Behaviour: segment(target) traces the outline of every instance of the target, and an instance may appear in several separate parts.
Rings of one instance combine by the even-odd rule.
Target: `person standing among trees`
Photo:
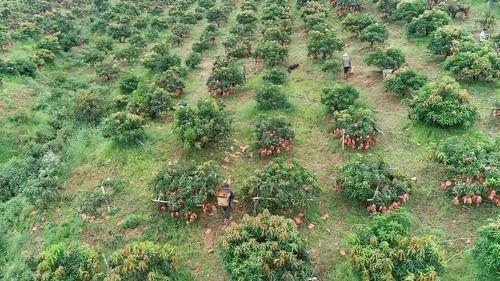
[[[216,192],[217,200],[219,206],[222,207],[223,213],[224,223],[224,227],[227,227],[231,218],[231,208],[232,202],[235,196],[233,191],[230,189],[230,185],[231,181],[228,179],[224,181],[223,189]]]
[[[484,41],[488,40],[488,36],[486,32],[486,30],[487,29],[483,28],[479,36],[479,40],[480,42],[484,42]]]
[[[351,66],[351,60],[348,54],[346,53],[345,52],[342,58],[342,64],[343,68],[344,78],[345,79],[347,80],[349,72],[350,72]]]

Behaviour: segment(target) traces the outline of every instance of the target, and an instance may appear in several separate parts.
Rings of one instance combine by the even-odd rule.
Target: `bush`
[[[263,80],[270,83],[277,85],[281,85],[285,84],[287,75],[286,72],[277,67],[266,70],[266,71],[263,76]]]
[[[332,86],[329,86],[322,89],[321,100],[320,98],[321,103],[327,106],[327,112],[331,113],[349,108],[349,106],[353,105],[355,101],[359,98],[360,93],[356,88],[349,84],[337,83]]]
[[[390,15],[390,19],[394,21],[398,21],[411,22],[413,18],[416,18],[426,10],[426,3],[421,0],[403,0],[397,4],[395,9]]]
[[[375,23],[368,26],[362,30],[359,37],[362,42],[368,42],[370,43],[370,47],[374,47],[373,46],[375,42],[382,43],[386,40],[387,40],[389,36],[388,32],[383,24]]]
[[[227,57],[232,58],[245,58],[250,56],[252,52],[252,43],[249,39],[248,37],[244,36],[237,35],[233,35],[228,38],[223,44],[225,48],[225,52]]]
[[[364,61],[369,65],[377,66],[381,72],[386,69],[390,69],[395,70],[402,66],[405,62],[405,57],[400,49],[392,48],[387,48],[389,49],[385,50],[378,49],[367,56]]]
[[[104,193],[100,190],[93,190],[89,191],[86,191],[79,200],[78,205],[77,212],[81,215],[96,217],[100,216],[104,212],[104,208],[107,204],[109,202],[110,198],[109,194]]]
[[[40,49],[35,52],[34,62],[38,65],[43,65],[46,63],[50,63],[54,61],[55,59],[55,54],[49,50],[45,49]]]
[[[13,61],[4,61],[0,59],[0,75],[19,75],[26,76],[34,78],[38,71],[37,65],[30,59],[17,59]]]
[[[384,87],[386,91],[390,91],[402,95],[406,95],[414,93],[426,84],[428,80],[426,76],[415,71],[410,69],[405,69],[405,70],[398,72],[394,75],[387,77],[384,81]]]
[[[48,35],[50,36],[46,36],[36,44],[36,48],[39,49],[45,49],[53,52],[54,53],[58,53],[61,49],[58,38],[55,36]]]
[[[343,144],[352,149],[364,150],[369,148],[376,143],[375,133],[376,135],[375,122],[373,112],[369,109],[353,105],[347,109],[339,111],[333,112],[333,132],[334,136],[342,138]]]
[[[392,211],[398,208],[409,199],[409,193],[412,189],[408,179],[392,171],[390,167],[383,161],[370,156],[354,160],[343,166],[338,173],[335,186],[337,190],[341,190],[349,199],[358,201],[367,206],[367,209],[370,213]]]
[[[73,98],[73,110],[76,121],[97,125],[105,115],[107,110],[107,103],[105,99],[101,94],[94,91],[83,91],[75,94]]]
[[[439,28],[431,34],[429,44],[428,42],[427,48],[432,54],[437,55],[441,55],[446,58],[454,53],[454,45],[456,45],[456,41],[463,41],[472,42],[473,40],[469,33],[462,29],[454,25],[446,25]]]
[[[223,22],[227,22],[228,20],[228,14],[224,12],[225,11],[221,8],[217,7],[213,7],[213,8],[208,9],[206,16],[207,21],[210,23],[216,23],[219,27]]]
[[[458,52],[450,57],[445,61],[444,67],[448,70],[460,80],[485,81],[496,81],[500,76],[500,59],[496,52],[489,45],[484,45],[475,50]]]
[[[476,275],[479,280],[495,280],[495,279],[500,271],[500,261],[498,258],[498,251],[500,248],[500,215],[495,220],[491,219],[488,223],[479,228],[477,237],[472,252],[472,256],[476,265]]]
[[[97,65],[95,70],[96,74],[101,81],[103,82],[107,82],[113,80],[117,77],[119,73],[119,69],[117,65],[107,62],[102,62]]]
[[[277,159],[268,164],[261,170],[256,172],[243,187],[242,192],[244,196],[244,200],[249,204],[253,204],[254,208],[258,212],[268,209],[273,213],[290,214],[299,211],[303,211],[319,194],[319,189],[315,176],[296,161],[288,163],[281,159]],[[259,197],[256,202],[252,202],[254,197]]]
[[[133,242],[116,251],[109,259],[109,270],[105,281],[122,280],[175,280],[176,275],[176,271],[173,264],[173,260],[176,254],[174,249],[167,244],[158,244],[149,241]]]
[[[435,126],[448,128],[453,127],[457,127],[468,128],[473,126],[478,114],[477,108],[471,102],[470,97],[466,90],[462,89],[459,84],[449,77],[444,77],[441,81],[430,83],[420,89],[413,98],[408,102],[411,108],[409,114],[410,119],[424,122]]]
[[[121,93],[125,94],[129,94],[136,90],[140,81],[139,80],[135,75],[131,74],[125,74],[127,75],[123,75],[120,79],[119,86]]]
[[[436,30],[440,27],[445,25],[452,24],[452,20],[445,12],[438,10],[427,10],[407,24],[406,28],[408,33],[415,36],[426,36]]]
[[[308,56],[317,59],[321,58],[324,59],[331,58],[334,52],[342,50],[344,47],[344,42],[336,37],[335,30],[329,29],[324,32],[317,31],[313,31],[309,32],[309,39],[307,44]]]
[[[284,116],[280,116],[276,117],[266,118],[261,117],[256,127],[255,134],[256,132],[256,148],[259,152],[260,157],[269,156],[275,154],[279,154],[292,148],[295,134],[291,127],[291,123],[287,121]]]
[[[370,14],[353,13],[349,13],[342,22],[342,24],[346,30],[350,31],[354,33],[359,34],[362,30],[368,26],[377,22],[374,16]]]
[[[275,41],[261,41],[256,48],[254,54],[255,59],[258,60],[258,59],[262,60],[269,66],[275,66],[284,62],[288,56],[288,47],[282,46],[279,42]]]
[[[191,68],[192,69],[197,68],[198,66],[201,62],[201,53],[195,52],[191,52],[186,59],[185,63],[187,67]]]
[[[218,143],[227,138],[231,131],[232,121],[227,115],[224,109],[224,105],[221,101],[217,101],[212,99],[208,99],[203,101],[199,101],[196,107],[182,107],[177,111],[174,126],[174,130],[180,139],[186,146],[193,147],[200,149],[204,147]]]
[[[255,96],[255,99],[257,103],[257,108],[260,110],[272,110],[285,109],[291,106],[286,95],[280,90],[278,86],[272,85],[267,85],[258,89]]]
[[[419,236],[410,236],[410,219],[408,214],[403,212],[391,212],[374,216],[370,223],[359,228],[351,239],[350,243],[352,248],[352,253],[351,262],[354,266],[366,280],[417,280],[438,280],[444,271],[444,255],[443,251],[436,242],[436,237],[427,235]]]
[[[159,75],[155,81],[155,86],[164,90],[170,93],[176,97],[180,96],[183,92],[185,87],[183,80],[183,78],[186,74],[186,70],[180,67],[172,67]]]
[[[283,46],[288,44],[291,38],[290,33],[289,33],[285,30],[282,28],[272,26],[274,27],[266,27],[263,32],[262,39],[266,41],[275,41],[279,42]]]
[[[182,165],[177,162],[170,161],[165,168],[159,172],[153,181],[153,190],[155,197],[167,203],[162,203],[163,207],[175,217],[183,217],[189,222],[193,222],[197,217],[201,206],[209,205],[215,198],[215,191],[219,183],[219,176],[212,162],[207,162],[197,166],[193,161],[188,165]]]
[[[143,61],[144,66],[156,73],[160,73],[169,69],[173,67],[181,65],[181,58],[176,54],[170,54],[170,46],[164,44],[160,44],[153,47],[153,52],[146,55]]]
[[[153,119],[157,117],[171,108],[173,104],[173,100],[171,94],[166,91],[162,89],[156,88],[151,88],[144,85],[140,85],[138,89],[133,92],[127,99],[127,108],[133,113]]]
[[[321,69],[323,69],[321,70],[328,73],[328,72],[335,76],[339,74],[340,70],[342,67],[341,61],[337,59],[330,59],[325,61],[324,61]]]
[[[112,139],[115,143],[122,144],[140,144],[142,140],[144,140],[146,136],[144,126],[144,119],[137,115],[130,113],[121,111],[113,114],[107,119],[105,121],[103,127],[103,135],[108,138]]]
[[[453,137],[441,143],[437,150],[436,155],[437,161],[446,167],[445,180],[441,181],[440,187],[448,192],[453,198],[453,202],[458,205],[459,204],[469,205],[474,203],[478,205],[486,198],[490,199],[496,206],[500,207],[500,171],[498,165],[500,158],[500,154],[498,148],[499,143],[480,140],[468,140],[463,138]]]
[[[223,263],[224,267],[230,276],[231,280],[239,280],[243,281],[258,280],[307,280],[312,274],[312,269],[305,244],[292,220],[279,216],[272,216],[266,211],[254,217],[245,215],[240,225],[233,224],[224,232],[220,240],[218,247]]]
[[[36,272],[36,280],[64,280],[87,281],[95,280],[103,276],[98,255],[93,251],[87,248],[71,246],[69,247],[63,243],[57,244],[51,246],[43,252],[38,264]]]
[[[114,42],[111,38],[107,37],[106,37],[96,41],[95,46],[96,50],[101,52],[105,52],[106,53],[113,50],[113,46]]]
[[[216,58],[216,59],[213,65],[211,73],[208,79],[207,84],[209,92],[217,96],[227,96],[233,91],[236,86],[241,85],[245,82],[245,74],[243,69],[241,65],[237,64],[234,60],[227,58]]]

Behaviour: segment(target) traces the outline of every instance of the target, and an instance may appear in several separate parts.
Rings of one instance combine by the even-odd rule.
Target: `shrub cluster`
[[[219,143],[223,140],[227,138],[231,130],[232,121],[227,115],[224,109],[224,104],[220,101],[212,99],[208,99],[199,101],[196,107],[182,107],[177,111],[174,126],[174,131],[185,146],[194,147],[200,149],[207,146]]]
[[[405,96],[414,93],[426,84],[428,80],[426,76],[411,69],[404,69],[406,70],[399,71],[393,75],[387,77],[384,81],[384,88],[385,90]]]
[[[335,186],[337,191],[341,191],[349,198],[360,202],[367,205],[367,209],[370,213],[392,211],[398,208],[409,199],[409,194],[411,190],[411,186],[409,180],[402,176],[393,172],[389,166],[384,161],[368,156],[350,162],[342,167],[337,175]]]
[[[145,129],[144,127],[145,123],[143,118],[137,115],[125,111],[121,111],[113,114],[104,121],[103,128],[103,135],[118,144],[127,144],[132,145],[136,144],[141,144],[146,137]]]
[[[279,158],[268,164],[261,170],[256,172],[248,181],[242,189],[244,199],[248,204],[252,204],[257,212],[267,209],[273,213],[288,214],[298,211],[302,211],[318,197],[319,193],[319,189],[316,178],[313,174],[296,161],[288,163]]]
[[[293,221],[280,216],[273,216],[267,211],[253,217],[245,215],[240,224],[232,224],[223,234],[218,245],[219,253],[222,259],[224,267],[230,275],[232,280],[240,280],[244,281],[257,280],[306,280],[312,275],[312,267],[309,260],[308,251]]]
[[[345,29],[355,33],[359,38],[363,42],[369,42],[372,48],[375,42],[381,43],[385,42],[389,38],[389,34],[386,28],[383,24],[377,22],[374,16],[357,13],[350,13],[342,22]]]
[[[461,88],[459,84],[449,77],[443,77],[441,81],[429,83],[416,92],[415,96],[409,101],[410,109],[409,115],[410,119],[420,121],[444,128],[457,127],[467,128],[473,126],[478,114],[477,108],[472,103],[467,91]]]
[[[478,280],[494,280],[500,271],[500,261],[498,258],[498,250],[500,247],[500,216],[497,216],[496,219],[492,219],[488,220],[488,223],[479,228],[477,237],[472,252],[472,256],[476,265],[475,269]]]
[[[452,19],[444,12],[440,10],[434,9],[432,10],[427,10],[425,11],[417,17],[413,18],[406,26],[407,31],[410,35],[419,36],[421,37],[430,35],[434,31],[438,29],[439,27],[447,25],[452,23]]]
[[[337,83],[332,86],[330,86],[323,88],[320,100],[322,104],[323,104],[327,107],[327,111],[330,113],[347,109],[359,98],[360,93],[356,88],[349,84]]]
[[[241,85],[245,82],[245,75],[244,70],[242,66],[232,59],[228,58],[224,58],[218,57],[214,62],[211,72],[207,82],[207,85],[209,92],[216,96],[229,96],[236,86]]]
[[[171,213],[172,217],[178,218],[180,217],[185,218],[188,223],[195,221],[200,210],[205,209],[201,207],[210,204],[214,198],[215,190],[219,183],[219,176],[215,169],[213,163],[208,162],[198,165],[193,162],[188,165],[182,165],[177,162],[169,162],[166,167],[159,172],[153,181],[153,191],[157,199],[162,200],[162,208]]]
[[[255,99],[257,103],[257,108],[260,110],[272,110],[285,109],[291,106],[287,96],[286,96],[278,86],[272,85],[265,85],[256,91]]]
[[[372,65],[377,67],[381,71],[388,69],[393,71],[401,67],[406,61],[405,57],[400,49],[392,48],[385,49],[387,50],[378,49],[368,55],[364,60],[367,65]]]
[[[411,280],[417,278],[420,280],[435,280],[444,273],[444,252],[437,243],[435,237],[429,235],[411,236],[410,233],[411,222],[408,214],[404,212],[391,212],[381,215],[374,216],[369,224],[361,227],[352,238],[350,243],[352,248],[351,262],[365,280]]]
[[[467,140],[463,138],[452,137],[440,144],[436,154],[437,161],[446,167],[445,180],[441,181],[440,187],[448,192],[453,198],[453,203],[468,205],[475,204],[479,205],[487,198],[495,205],[500,207],[500,171],[498,165],[500,161],[499,145],[498,140],[494,142],[473,140]]]
[[[291,127],[291,125],[284,116],[278,116],[269,118],[261,117],[255,129],[256,137],[256,148],[258,151],[260,157],[264,157],[279,154],[292,148],[295,134]]]
[[[328,10],[326,6],[322,3],[317,1],[309,1],[301,8],[301,17],[305,24],[306,30],[308,33],[308,40],[307,44],[308,56],[309,56],[315,59],[326,59],[331,58],[336,51],[341,51],[344,47],[344,43],[342,40],[338,39],[336,33],[331,24],[327,22]]]

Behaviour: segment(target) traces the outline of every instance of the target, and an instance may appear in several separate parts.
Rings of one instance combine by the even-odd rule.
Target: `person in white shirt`
[[[486,32],[486,29],[482,29],[482,30],[479,36],[479,41],[482,42],[486,41],[488,38],[488,36]]]

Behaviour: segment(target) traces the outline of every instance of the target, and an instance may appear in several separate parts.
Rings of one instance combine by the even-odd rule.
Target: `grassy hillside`
[[[172,44],[172,18],[181,17],[183,12],[195,12],[201,1],[187,1],[181,12],[175,10],[176,1],[109,1],[111,7],[124,3],[135,4],[138,12],[125,25],[133,26],[142,17],[152,17],[167,22],[157,30],[150,26],[135,31],[146,40],[137,57],[128,61],[116,59],[113,55],[131,44],[112,39],[112,51],[102,52],[104,59],[119,70],[111,81],[102,81],[96,73],[100,65],[84,62],[86,52],[96,53],[96,43],[109,36],[99,29],[96,20],[108,20],[92,1],[75,1],[45,2],[49,8],[25,11],[18,7],[29,6],[28,1],[5,1],[12,14],[3,16],[0,28],[12,37],[12,47],[0,53],[2,61],[32,58],[46,34],[34,38],[20,35],[24,22],[42,26],[44,16],[57,13],[67,14],[82,40],[68,51],[56,51],[54,61],[39,65],[34,77],[5,74],[0,77],[0,187],[13,177],[8,168],[20,170],[12,163],[44,158],[47,150],[54,151],[59,163],[54,174],[56,190],[46,195],[47,188],[36,184],[39,178],[26,168],[26,190],[1,197],[0,280],[32,280],[40,255],[49,246],[60,243],[88,246],[99,253],[100,262],[105,264],[113,252],[134,241],[149,241],[168,244],[176,248],[175,266],[180,269],[183,280],[229,280],[230,276],[224,271],[217,247],[218,240],[224,232],[221,214],[209,215],[201,213],[197,221],[190,224],[159,211],[152,188],[154,177],[173,159],[181,163],[214,161],[222,179],[230,178],[238,201],[233,207],[233,223],[239,223],[244,215],[253,213],[253,207],[242,200],[241,190],[255,171],[264,167],[273,157],[261,158],[253,147],[255,140],[254,130],[260,115],[255,99],[256,90],[264,85],[263,76],[268,68],[251,57],[236,59],[245,68],[246,80],[227,97],[220,97],[233,123],[231,135],[221,143],[202,149],[186,147],[174,133],[175,113],[182,99],[190,106],[211,96],[206,86],[215,58],[226,54],[224,45],[244,1],[216,1],[217,8],[227,6],[228,22],[221,22],[215,37],[215,44],[201,54],[201,63],[194,69],[187,68],[187,75],[182,78],[185,87],[181,96],[172,98],[172,108],[160,113],[158,118],[145,120],[146,138],[138,145],[119,145],[103,134],[103,120],[117,111],[117,99],[121,96],[120,79],[126,75],[133,75],[146,86],[154,83],[159,75],[143,64],[155,44],[163,43],[184,62],[209,23],[206,17],[187,26],[189,34],[180,44]],[[367,65],[364,60],[374,49],[343,27],[334,7],[328,5],[327,22],[333,26],[339,39],[345,41],[345,49],[334,53],[333,59],[338,62],[345,51],[351,56],[353,72],[346,82],[360,90],[359,102],[373,109],[379,134],[377,144],[367,151],[349,150],[330,134],[332,118],[320,100],[323,87],[342,80],[341,74],[322,72],[323,61],[308,57],[308,35],[295,0],[288,3],[293,22],[287,58],[277,66],[285,71],[287,66],[298,63],[299,67],[286,75],[286,83],[280,87],[291,103],[291,109],[266,111],[269,116],[285,115],[296,134],[293,149],[279,155],[287,161],[295,159],[316,176],[321,191],[317,199],[309,203],[299,231],[307,244],[315,275],[321,280],[361,280],[359,272],[351,265],[349,240],[359,225],[369,223],[371,219],[364,204],[349,199],[342,192],[333,192],[339,168],[361,155],[374,155],[386,161],[392,170],[412,180],[413,186],[410,201],[404,206],[412,215],[412,235],[431,234],[444,250],[445,270],[440,280],[474,280],[474,268],[470,252],[474,244],[478,228],[499,214],[498,208],[489,202],[479,205],[457,206],[439,185],[445,177],[443,167],[435,161],[435,148],[446,138],[454,136],[465,139],[483,138],[494,141],[500,137],[499,122],[491,113],[500,97],[499,68],[491,81],[459,81],[477,107],[479,114],[472,128],[440,128],[408,118],[409,108],[399,96],[384,89],[384,78],[376,67]],[[388,21],[373,2],[367,1],[360,13],[373,15],[388,28],[389,37],[385,42],[374,44],[378,48],[400,48],[406,58],[405,66],[425,74],[431,82],[450,74],[439,56],[430,54],[426,48],[429,37],[416,38],[407,34],[403,23]],[[94,124],[77,121],[74,95],[86,91],[98,92],[106,106],[103,118]],[[471,1],[468,16],[453,18],[453,23],[477,38],[480,31],[476,21],[487,10],[498,18],[500,14],[498,5],[490,9],[484,1]],[[92,219],[77,213],[86,192],[103,189],[109,196],[101,213]],[[262,38],[263,24],[258,20],[252,50]],[[264,1],[258,1],[257,15],[262,15]],[[49,167],[43,161],[40,169]]]

